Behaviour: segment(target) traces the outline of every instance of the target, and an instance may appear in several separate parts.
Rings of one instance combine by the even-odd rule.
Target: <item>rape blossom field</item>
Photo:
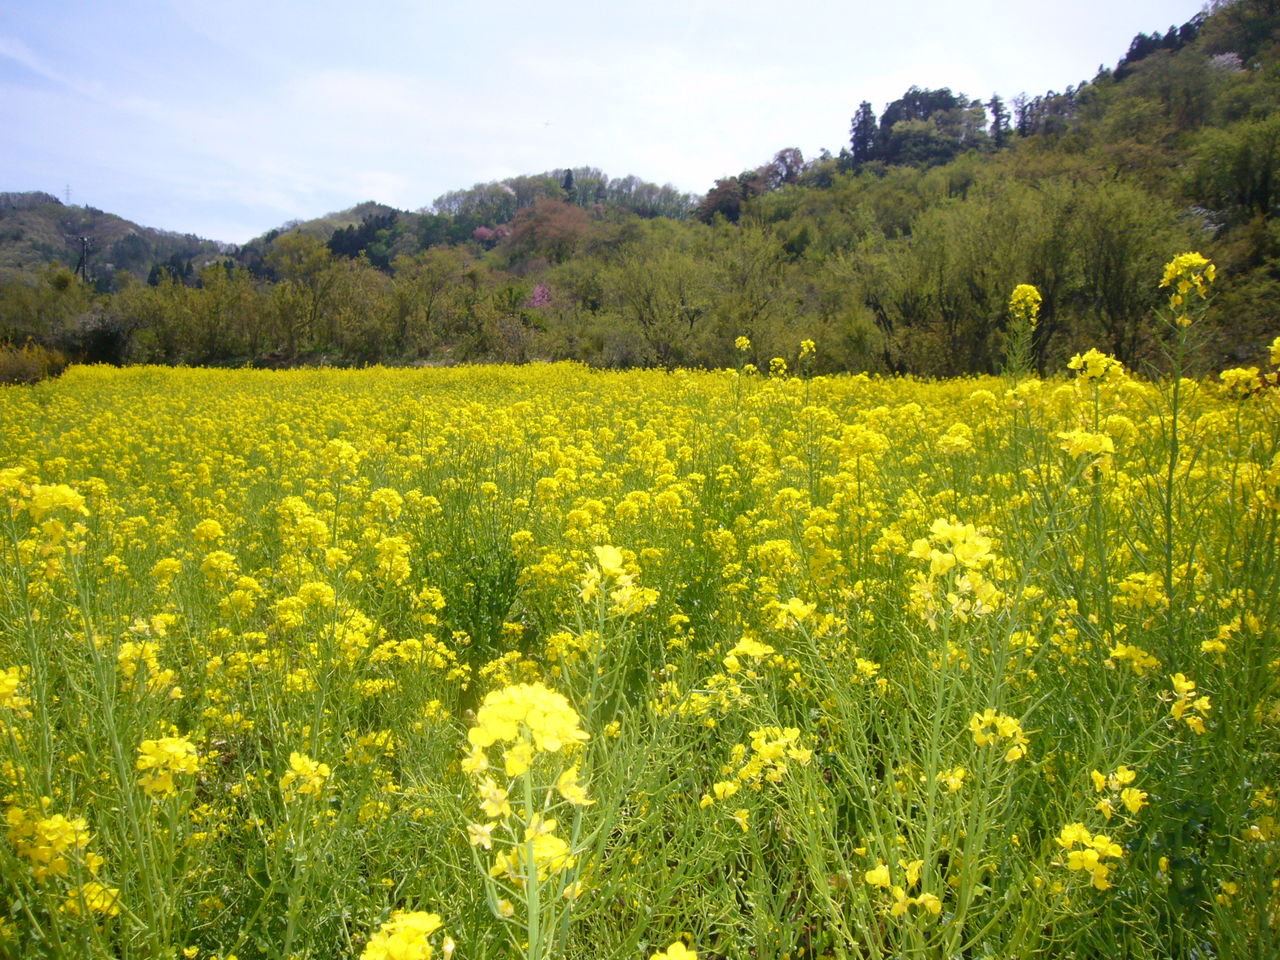
[[[1207,380],[1143,381],[1093,350],[1055,377],[940,381],[736,371],[598,373],[574,366],[294,372],[73,368],[57,381],[0,391],[0,953],[11,957],[234,958],[587,957],[595,958],[1256,957],[1280,955],[1280,648],[1280,399],[1273,371],[1235,370]]]

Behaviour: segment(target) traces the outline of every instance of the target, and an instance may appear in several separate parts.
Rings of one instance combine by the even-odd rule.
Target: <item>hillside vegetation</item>
[[[1257,362],[1280,320],[1280,244],[1275,217],[1280,200],[1280,4],[1267,0],[1222,2],[1182,25],[1137,36],[1115,66],[1059,93],[978,100],[953,90],[911,88],[877,115],[869,102],[853,108],[847,147],[810,159],[787,147],[761,166],[719,179],[703,198],[582,166],[453,191],[416,213],[370,203],[314,221],[287,225],[224,255],[161,250],[136,269],[119,259],[94,258],[91,290],[73,280],[70,258],[55,266],[28,261],[0,288],[0,341],[34,340],[89,359],[205,364],[430,363],[572,359],[605,366],[724,366],[732,361],[734,337],[749,336],[757,365],[809,338],[819,343],[817,370],[861,369],[946,375],[995,371],[1008,348],[1008,297],[1015,284],[1035,284],[1044,298],[1031,356],[1041,371],[1092,345],[1140,367],[1161,354],[1152,314],[1160,293],[1150,280],[1174,252],[1197,249],[1219,264],[1220,292],[1202,355],[1206,365]]]

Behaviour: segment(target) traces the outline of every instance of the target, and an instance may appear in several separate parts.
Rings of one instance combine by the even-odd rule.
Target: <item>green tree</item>
[[[682,236],[669,228],[662,231],[651,230],[640,240],[627,246],[621,254],[611,284],[618,315],[640,333],[648,353],[647,362],[669,369],[686,362],[692,353],[694,336],[699,324],[712,312],[715,290],[704,260],[697,255],[693,237],[685,230]]]
[[[282,235],[274,241],[266,259],[268,265],[280,279],[273,296],[274,316],[279,345],[289,359],[295,359],[301,349],[315,346],[321,349],[331,348],[337,339],[336,316],[332,308],[332,292],[338,276],[333,269],[333,257],[327,246],[314,236],[300,231]]]
[[[861,165],[878,158],[879,126],[870,102],[864,100],[860,104],[851,121],[850,153],[854,164]]]
[[[1077,232],[1082,283],[1082,306],[1106,344],[1108,351],[1130,367],[1145,353],[1152,330],[1151,319],[1160,296],[1157,284],[1162,265],[1170,258],[1170,251],[1184,249],[1197,240],[1181,223],[1177,207],[1139,187],[1120,181],[1102,181],[1084,194],[1077,209]]]
[[[1242,121],[1221,129],[1206,130],[1199,136],[1194,152],[1189,186],[1194,197],[1204,206],[1227,213],[1234,222],[1244,221],[1256,215],[1267,217],[1274,215],[1280,202],[1280,114],[1261,119]]]

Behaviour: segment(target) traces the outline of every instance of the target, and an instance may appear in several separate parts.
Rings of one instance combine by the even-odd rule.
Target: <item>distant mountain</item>
[[[89,206],[65,204],[49,193],[35,192],[0,192],[0,279],[7,273],[32,271],[54,262],[76,270],[87,250],[88,260],[84,273],[100,287],[106,287],[118,271],[126,270],[143,279],[162,266],[180,273],[195,270],[234,251],[233,246],[188,235],[146,227]]]

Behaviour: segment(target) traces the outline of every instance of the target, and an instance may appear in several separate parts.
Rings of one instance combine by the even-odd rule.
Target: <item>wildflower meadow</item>
[[[1211,263],[1187,253],[1165,270],[1167,374],[1133,371],[1094,349],[1044,379],[1028,372],[1039,293],[1019,286],[1012,305],[1017,339],[1003,375],[945,380],[810,374],[814,342],[762,370],[601,372],[570,364],[415,369],[251,371],[71,366],[60,378],[0,392],[0,955],[16,958],[580,958],[627,960],[881,958],[1251,958],[1280,956],[1280,389],[1280,338],[1267,365],[1185,376],[1214,279]]]

